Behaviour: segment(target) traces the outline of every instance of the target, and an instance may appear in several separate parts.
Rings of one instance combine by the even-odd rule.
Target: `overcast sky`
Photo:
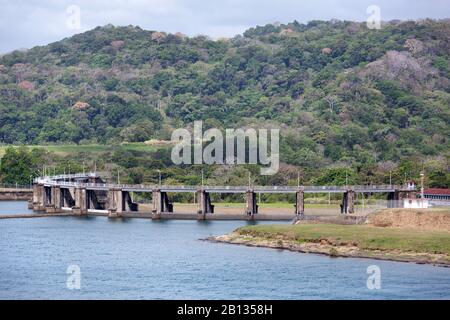
[[[327,20],[334,18],[343,20],[366,21],[370,14],[365,11],[371,4],[380,7],[382,20],[433,18],[450,18],[450,0],[281,0],[117,0],[0,0],[0,54],[22,48],[30,48],[37,45],[44,45],[74,34],[86,31],[100,25],[111,23],[115,25],[137,25],[144,29],[172,32],[180,32],[190,35],[205,34],[214,38],[223,37],[231,37],[244,31],[250,27],[275,22],[287,23],[292,21],[307,22],[314,19]],[[78,29],[75,21],[76,13],[69,9],[73,4],[80,9],[80,28]]]

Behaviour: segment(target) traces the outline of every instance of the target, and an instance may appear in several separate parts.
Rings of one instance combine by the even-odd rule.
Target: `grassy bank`
[[[261,247],[288,249],[294,251],[326,254],[332,256],[355,257],[362,257],[380,259],[434,264],[450,266],[450,231],[434,230],[417,227],[379,227],[371,225],[350,225],[315,223],[301,223],[294,225],[258,225],[242,227],[227,235],[210,238],[215,241]],[[428,212],[430,216],[435,215],[435,212]]]
[[[237,235],[248,236],[264,239],[273,239],[282,240],[299,243],[310,242],[316,243],[323,242],[337,246],[344,246],[353,245],[362,250],[397,250],[413,252],[432,253],[438,253],[445,254],[450,256],[450,233],[444,232],[418,230],[395,228],[384,228],[360,225],[350,225],[320,224],[277,225],[268,225],[250,226],[241,228],[236,231]]]

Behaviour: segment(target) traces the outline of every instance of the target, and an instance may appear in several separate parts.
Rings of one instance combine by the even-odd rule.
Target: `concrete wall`
[[[30,200],[33,198],[33,194],[32,190],[27,191],[21,190],[14,190],[0,189],[0,201],[3,200]]]

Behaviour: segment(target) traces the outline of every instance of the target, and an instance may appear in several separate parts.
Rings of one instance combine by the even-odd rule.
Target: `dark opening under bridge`
[[[236,193],[245,194],[245,207],[242,217],[253,220],[258,213],[258,205],[255,196],[260,193],[285,193],[295,194],[295,200],[293,216],[301,219],[305,216],[304,203],[304,194],[309,193],[342,193],[341,214],[352,214],[355,210],[355,193],[386,193],[388,201],[388,206],[392,206],[406,198],[412,197],[416,191],[407,188],[407,186],[389,185],[339,186],[209,186],[141,185],[114,184],[104,183],[100,176],[95,173],[42,177],[35,179],[33,185],[33,197],[29,207],[36,211],[44,211],[48,213],[55,213],[70,212],[75,215],[100,214],[116,217],[139,211],[139,204],[133,201],[131,193],[147,193],[152,195],[152,211],[147,213],[154,219],[160,219],[162,215],[174,214],[174,209],[169,197],[168,193],[196,193],[198,209],[195,218],[202,220],[214,213],[214,206],[211,201],[210,194],[219,193]]]

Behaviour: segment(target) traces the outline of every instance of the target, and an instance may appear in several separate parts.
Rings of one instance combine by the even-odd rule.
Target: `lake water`
[[[224,234],[248,223],[244,221],[154,221],[143,219],[112,220],[102,217],[77,218],[71,217],[54,217],[29,219],[0,219],[0,299],[335,299],[450,299],[450,268],[365,259],[345,258],[331,258],[319,255],[297,253],[279,250],[212,243],[199,240],[213,235]],[[368,290],[366,283],[368,276],[367,267],[371,265],[378,265],[381,271],[381,290]],[[69,290],[66,283],[69,276],[66,272],[69,265],[77,265],[80,269],[80,289]],[[29,212],[25,202],[0,202],[0,213],[20,213]]]

